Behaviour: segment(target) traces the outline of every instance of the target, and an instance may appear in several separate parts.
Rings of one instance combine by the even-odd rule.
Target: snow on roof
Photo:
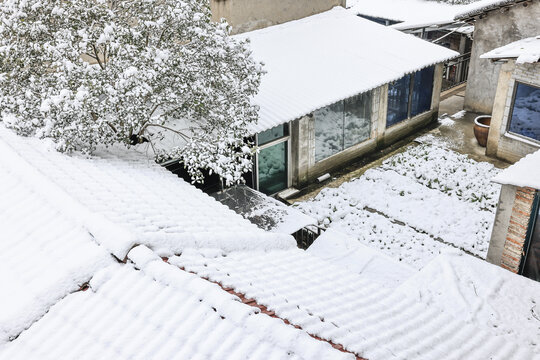
[[[309,333],[343,346],[346,350],[371,360],[395,358],[411,359],[533,359],[533,345],[517,343],[503,333],[478,324],[486,318],[462,317],[444,304],[428,304],[419,300],[415,289],[405,292],[382,287],[365,276],[358,275],[297,249],[284,251],[273,251],[265,253],[232,253],[225,256],[192,251],[170,259],[170,263],[186,269],[254,299],[282,318],[300,327]],[[490,310],[476,308],[476,302],[468,303],[470,312],[481,314]],[[529,281],[527,286],[540,286]],[[453,296],[459,299],[460,293],[456,292]],[[460,286],[469,286],[467,281]]]
[[[498,336],[503,336],[516,344],[520,344],[526,348],[532,349],[536,354],[536,358],[540,357],[540,345],[538,341],[540,337],[540,307],[540,283],[534,281],[522,276],[518,276],[500,267],[456,251],[441,254],[419,272],[399,287],[398,292],[413,295],[418,302],[444,308],[454,316],[464,319],[489,332]]]
[[[250,39],[254,58],[265,63],[267,73],[263,76],[259,92],[254,99],[254,103],[260,107],[259,120],[252,130],[256,133],[299,118],[323,107],[396,80],[407,74],[444,61],[459,55],[458,53],[415,37],[361,18],[339,6],[329,11],[302,19],[238,35],[239,39]]]
[[[306,250],[310,254],[326,260],[338,266],[344,267],[347,270],[365,277],[385,287],[395,287],[402,283],[415,273],[415,269],[402,262],[399,262],[391,258],[380,251],[373,249],[346,235],[333,229],[328,229]]]
[[[379,0],[375,1],[369,0],[349,0],[346,5],[352,13],[358,14],[395,21],[400,21],[401,23],[392,25],[392,27],[401,30],[436,25],[449,24],[454,23],[455,14],[464,9],[466,5],[453,5],[441,2],[422,0]]]
[[[520,64],[525,63],[534,63],[540,61],[540,35],[523,39],[522,39],[490,51],[480,56],[480,58],[489,59],[504,59],[517,58],[516,63]]]
[[[512,185],[522,187],[530,187],[536,189],[540,189],[540,149],[534,153],[529,154],[521,159],[515,164],[500,172],[497,176],[493,178],[494,182],[505,185]]]
[[[525,2],[531,0],[483,0],[472,3],[466,6],[461,10],[455,14],[455,20],[468,20],[476,16],[492,10],[497,9],[504,6],[511,6],[518,3]]]
[[[87,230],[62,208],[53,206],[37,191],[28,184],[32,181],[22,176],[11,168],[12,159],[0,144],[0,209],[0,280],[2,296],[0,296],[0,346],[19,334],[36,320],[45,314],[51,305],[68,294],[79,289],[81,285],[88,281],[97,270],[109,265],[114,261],[111,255],[96,243]]]
[[[228,251],[243,249],[285,248],[294,247],[296,243],[291,236],[266,233],[211,197],[174,175],[136,151],[117,148],[98,152],[92,158],[76,154],[68,156],[46,148],[41,140],[20,137],[0,125],[0,152],[7,163],[7,171],[24,180],[30,189],[41,196],[56,208],[61,208],[92,234],[95,240],[121,260],[135,244],[145,244],[164,255],[177,253],[187,247],[217,247]],[[33,203],[24,203],[28,208]],[[0,193],[10,190],[2,188]]]
[[[304,332],[286,324],[280,320],[259,313],[252,307],[243,304],[218,286],[165,263],[147,248],[140,246],[132,250],[129,256],[136,264],[137,270],[128,264],[112,266],[98,273],[90,283],[90,289],[67,296],[56,305],[39,321],[14,341],[0,349],[0,358],[8,359],[217,359],[338,359],[353,359],[352,355],[339,352],[326,343],[314,339]]]

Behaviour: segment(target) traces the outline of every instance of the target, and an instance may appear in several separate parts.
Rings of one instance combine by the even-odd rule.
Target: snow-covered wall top
[[[455,15],[466,8],[466,5],[453,5],[436,1],[416,0],[379,0],[375,1],[369,0],[357,0],[348,2],[349,10],[355,14],[358,14],[402,22],[391,27],[402,30],[424,26],[453,23]]]
[[[540,189],[540,149],[534,153],[526,156],[513,165],[503,171],[492,180],[497,183],[522,187],[530,187],[536,189]]]
[[[509,5],[526,1],[527,0],[483,0],[472,4],[468,5],[462,10],[455,14],[455,20],[466,20],[483,13],[503,6]]]
[[[517,58],[516,63],[534,63],[540,60],[540,35],[538,36],[526,38],[492,50],[480,56],[480,58],[489,59],[502,59]]]
[[[184,248],[195,247],[220,248],[228,251],[254,249],[295,247],[296,243],[291,236],[267,233],[203,192],[174,175],[136,151],[118,148],[99,151],[92,157],[75,154],[68,156],[49,149],[38,139],[20,137],[0,125],[0,168],[21,183],[39,199],[91,233],[93,238],[109,252],[122,260],[135,244],[145,244],[161,255],[170,255],[181,252]],[[13,189],[1,187],[0,197],[9,193]],[[14,203],[4,202],[5,207],[21,206],[14,199]],[[23,203],[31,210],[37,200]]]
[[[318,109],[347,98],[370,90],[400,78],[407,74],[444,61],[459,55],[458,53],[415,37],[361,18],[342,8],[337,7],[329,11],[303,19],[243,34],[236,36],[240,39],[250,38],[254,59],[264,62],[267,73],[263,77],[259,92],[253,101],[260,106],[259,123],[251,130],[256,133],[299,118]]]

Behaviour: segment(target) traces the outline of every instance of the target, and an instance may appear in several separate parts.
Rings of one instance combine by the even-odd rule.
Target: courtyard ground
[[[419,269],[445,249],[457,248],[482,259],[486,256],[500,190],[500,186],[491,182],[492,177],[509,164],[484,156],[484,149],[477,145],[472,130],[473,119],[478,114],[469,114],[462,111],[463,99],[459,91],[442,102],[438,126],[382,158],[339,177],[297,200],[293,206],[316,219],[322,227],[345,233],[364,244],[382,251],[393,258]]]

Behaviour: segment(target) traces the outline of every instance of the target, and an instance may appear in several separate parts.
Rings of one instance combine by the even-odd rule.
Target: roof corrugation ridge
[[[135,243],[135,238],[133,234],[127,230],[113,223],[103,216],[92,212],[86,207],[75,199],[45,175],[37,168],[33,167],[14,147],[5,141],[6,137],[18,141],[15,134],[7,133],[10,131],[0,126],[0,131],[2,134],[0,141],[0,153],[2,153],[0,161],[10,168],[14,173],[18,174],[22,182],[45,199],[56,209],[68,218],[72,219],[89,231],[97,242],[101,245],[106,244],[113,244],[118,245],[114,248],[107,248],[111,253],[120,259],[124,258],[129,250]]]

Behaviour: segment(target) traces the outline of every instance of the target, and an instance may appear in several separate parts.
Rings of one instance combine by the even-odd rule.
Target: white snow
[[[354,274],[300,250],[288,250],[263,253],[232,253],[226,256],[206,256],[194,252],[170,259],[171,263],[243,293],[308,332],[342,345],[346,349],[371,360],[385,359],[533,359],[536,346],[526,342],[515,342],[516,333],[508,334],[504,331],[493,331],[484,323],[486,317],[477,317],[471,321],[456,313],[451,304],[452,298],[445,299],[445,303],[440,302],[430,303],[419,299],[419,290],[425,293],[423,281],[420,287],[414,287],[414,282],[407,281],[395,290],[385,288],[370,280],[367,274]],[[540,285],[527,280],[531,289],[524,289],[523,283],[516,283],[514,290],[522,291],[529,300]],[[500,326],[515,327],[517,323],[501,317]],[[489,269],[481,272],[481,276],[488,276],[493,269],[495,265],[485,264]],[[462,266],[466,272],[470,256],[463,256],[467,259]],[[518,302],[518,306],[532,304],[528,301]],[[425,275],[418,273],[418,278],[429,277],[430,271]],[[517,275],[508,273],[510,283]],[[444,286],[445,282],[439,282],[432,287]],[[523,306],[521,310],[530,310]],[[483,280],[474,278],[475,282]]]
[[[91,283],[90,290],[69,295],[52,308],[43,318],[17,339],[0,350],[0,358],[5,359],[181,359],[296,359],[354,359],[352,355],[337,351],[327,343],[313,339],[304,332],[266,315],[258,314],[255,308],[242,304],[233,296],[223,291],[216,285],[166,264],[157,257],[152,260],[143,253],[145,263],[140,272],[127,265],[117,265],[106,269],[96,276],[100,281]],[[133,256],[138,260],[140,254]]]
[[[264,62],[267,73],[263,76],[259,92],[254,99],[254,103],[260,106],[259,123],[251,130],[256,133],[293,120],[333,103],[370,90],[400,78],[407,74],[449,59],[455,57],[458,53],[420,39],[363,19],[339,6],[329,11],[302,19],[238,35],[238,39],[250,38],[254,59]]]
[[[395,260],[381,252],[362,244],[355,239],[337,231],[332,229],[328,229],[307,249],[308,253],[328,261],[347,270],[376,282],[383,287],[395,287],[406,280],[416,272],[414,268]]]
[[[540,149],[534,153],[528,155],[521,159],[516,163],[503,171],[493,178],[493,181],[497,183],[517,186],[522,187],[530,187],[536,189],[540,189]]]
[[[522,39],[492,50],[480,56],[480,58],[489,59],[505,59],[516,58],[516,64],[531,63],[535,63],[539,61],[540,57],[540,35],[537,36]]]
[[[295,204],[299,209],[316,218],[322,226],[344,232],[366,245],[377,248],[395,259],[420,268],[445,248],[458,247],[481,257],[486,255],[500,187],[489,180],[499,172],[491,164],[475,162],[465,156],[434,145],[421,145],[408,148],[405,152],[390,157],[378,168],[368,170],[359,178],[343,184],[338,188],[325,188],[312,200]]]
[[[401,30],[419,27],[428,27],[433,25],[450,24],[454,22],[454,18],[457,13],[464,10],[467,5],[452,5],[444,2],[420,0],[379,0],[375,1],[367,0],[347,0],[347,7],[355,14],[359,14],[401,22],[390,26]]]
[[[509,5],[519,2],[519,0],[482,0],[468,5],[455,14],[455,20],[466,20],[483,13],[491,10],[496,9],[502,6]]]
[[[461,119],[466,115],[467,111],[466,110],[462,110],[452,115],[451,117],[455,119]]]
[[[540,284],[522,276],[517,276],[510,272],[481,260],[453,251],[444,254],[438,257],[399,287],[398,292],[411,295],[424,304],[443,308],[454,316],[477,326],[498,336],[503,336],[532,349],[539,357],[540,348]]]
[[[121,260],[135,244],[146,244],[160,254],[170,255],[191,247],[214,247],[229,251],[241,249],[258,248],[262,249],[295,247],[296,243],[292,237],[284,234],[268,234],[214,199],[135,151],[117,148],[98,151],[92,158],[77,154],[70,156],[47,150],[42,142],[33,138],[21,138],[0,125],[0,149],[4,155],[1,160],[8,164],[8,168],[27,182],[28,186],[56,207],[64,209],[94,236],[95,240]]]

